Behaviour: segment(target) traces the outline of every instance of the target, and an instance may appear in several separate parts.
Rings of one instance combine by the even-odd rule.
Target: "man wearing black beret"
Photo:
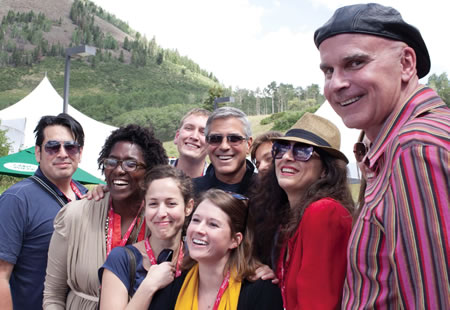
[[[368,182],[365,198],[365,203],[355,224],[349,241],[347,274],[342,305],[344,309],[450,309],[449,279],[450,225],[449,190],[450,111],[434,90],[419,84],[419,79],[427,75],[430,69],[430,58],[424,41],[419,31],[413,26],[405,22],[399,12],[392,8],[372,3],[353,5],[339,8],[327,22],[314,33],[314,41],[320,52],[321,62],[320,67],[325,76],[324,91],[326,98],[348,127],[363,129],[372,143],[363,161],[374,175]]]

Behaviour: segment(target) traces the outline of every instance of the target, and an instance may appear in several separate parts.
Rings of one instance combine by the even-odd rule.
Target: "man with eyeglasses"
[[[63,205],[70,201],[81,198],[87,191],[85,187],[71,178],[76,170],[81,159],[84,142],[84,133],[80,124],[66,113],[56,116],[43,116],[34,131],[36,136],[35,156],[40,165],[33,176],[17,183],[4,192],[0,197],[0,309],[42,309],[43,289],[47,263],[47,255],[49,244],[53,231],[53,220]]]
[[[325,76],[324,93],[330,104],[348,127],[363,129],[372,144],[362,160],[374,176],[368,179],[364,202],[349,239],[347,274],[343,295],[342,309],[450,309],[449,280],[449,231],[450,223],[449,190],[450,110],[434,90],[420,84],[419,79],[425,77],[430,69],[430,59],[426,45],[418,29],[405,22],[397,10],[374,3],[345,6],[338,9],[328,21],[314,33],[314,41],[320,52],[321,63],[320,67]]]
[[[204,176],[193,179],[196,195],[211,188],[216,188],[245,195],[254,177],[254,166],[250,161],[246,159],[252,143],[251,130],[250,124],[245,113],[236,108],[230,107],[223,107],[214,111],[207,120],[205,131],[206,141],[208,145],[208,155],[211,163],[208,168]]]

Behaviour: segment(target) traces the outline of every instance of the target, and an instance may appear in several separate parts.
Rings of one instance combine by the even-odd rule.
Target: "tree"
[[[428,79],[428,81],[427,85],[435,90],[443,100],[446,104],[446,105],[450,107],[450,83],[446,73],[445,72],[438,76],[436,74],[432,74]]]
[[[0,128],[0,157],[7,156],[10,150],[11,144],[8,139],[6,135],[6,130],[1,130]]]
[[[211,87],[208,91],[208,98],[206,98],[203,104],[203,108],[208,109],[206,110],[213,111],[214,109],[214,100],[217,98],[222,97],[224,93],[224,89],[219,86],[213,86],[215,87]]]
[[[277,91],[277,83],[274,81],[270,83],[265,90],[268,95],[271,96],[272,102],[272,108],[271,113],[275,113],[275,98]]]

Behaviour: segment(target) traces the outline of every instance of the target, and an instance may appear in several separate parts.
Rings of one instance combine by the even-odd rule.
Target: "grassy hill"
[[[95,119],[116,126],[132,122],[142,125],[152,124],[160,139],[166,139],[172,136],[177,122],[184,113],[195,106],[200,106],[207,97],[210,88],[218,85],[217,79],[210,73],[200,68],[196,63],[184,56],[180,56],[176,50],[167,50],[157,45],[155,40],[148,40],[137,32],[129,28],[126,24],[89,1],[72,0],[3,0],[0,9],[0,100],[0,110],[20,100],[36,87],[46,74],[58,92],[63,96],[65,58],[64,53],[67,47],[82,44],[97,45],[97,56],[84,59],[72,59],[71,67],[69,102],[77,109]]]

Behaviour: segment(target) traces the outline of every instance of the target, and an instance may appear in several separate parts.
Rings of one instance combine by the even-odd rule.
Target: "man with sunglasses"
[[[425,77],[430,69],[430,58],[424,41],[418,29],[404,21],[399,12],[393,8],[371,3],[346,6],[338,9],[330,19],[314,33],[314,41],[320,52],[322,70],[325,77],[324,93],[330,104],[348,127],[363,129],[372,144],[362,160],[374,176],[369,178],[363,206],[353,228],[349,243],[347,274],[342,307],[346,309],[450,309],[449,280],[449,232],[450,223],[449,190],[450,111],[435,91],[420,84],[419,79]]]
[[[206,141],[208,145],[208,155],[211,162],[204,176],[193,179],[194,183],[196,194],[203,192],[211,188],[218,188],[223,190],[242,194],[246,194],[254,176],[254,166],[250,161],[246,159],[252,143],[251,130],[250,124],[245,113],[236,108],[230,107],[223,107],[214,111],[207,120],[205,131]]]
[[[45,116],[41,118],[35,130],[36,137],[35,156],[40,165],[33,176],[17,183],[4,192],[0,197],[0,309],[42,309],[43,289],[47,263],[47,255],[49,244],[53,231],[53,220],[63,205],[70,201],[81,198],[88,190],[71,178],[77,168],[81,158],[84,141],[84,133],[80,124],[66,113],[57,116]]]

